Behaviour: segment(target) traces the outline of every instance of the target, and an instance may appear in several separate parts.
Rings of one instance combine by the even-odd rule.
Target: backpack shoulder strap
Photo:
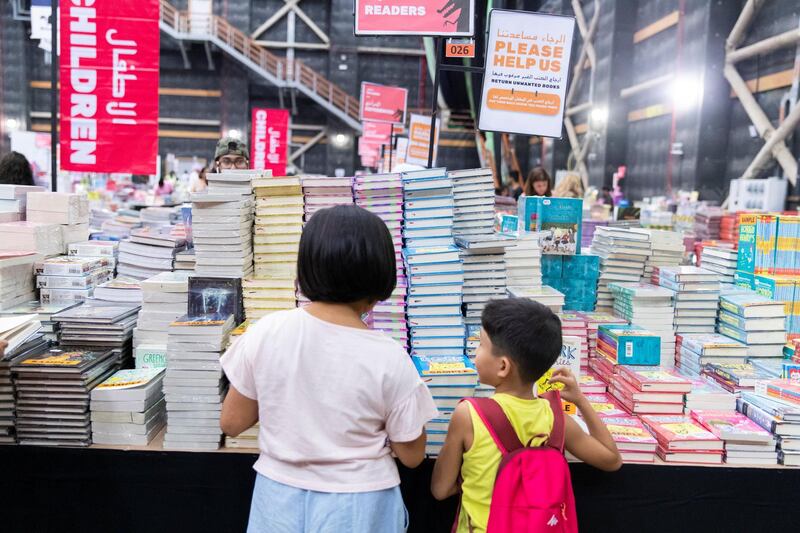
[[[557,450],[563,454],[565,445],[565,417],[559,391],[557,390],[551,390],[546,393],[540,394],[539,398],[548,400],[553,413],[553,428],[547,441],[547,445]]]
[[[523,447],[513,427],[498,402],[490,398],[476,398],[465,398],[473,407],[492,437],[499,450],[504,455]]]

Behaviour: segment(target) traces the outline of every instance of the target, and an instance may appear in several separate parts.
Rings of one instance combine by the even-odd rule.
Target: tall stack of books
[[[132,337],[140,306],[131,304],[112,304],[89,300],[80,305],[67,309],[52,316],[52,320],[59,323],[61,333],[60,340],[61,347],[65,349],[78,349],[87,348],[94,351],[101,351],[110,350],[115,357],[120,366],[126,366],[130,361],[132,354]]]
[[[525,289],[539,289],[542,285],[542,274],[541,263],[542,255],[539,243],[539,234],[535,232],[520,232],[515,243],[506,248],[505,260],[506,264],[507,286],[512,287],[517,287]]]
[[[597,290],[600,273],[600,258],[595,255],[588,254],[584,255],[544,255],[541,262],[542,268],[543,283],[563,293],[565,297],[564,306],[566,310],[592,312],[595,308],[597,297]]]
[[[318,211],[322,209],[339,205],[351,205],[354,203],[353,194],[353,182],[351,177],[332,177],[308,175],[301,178],[304,200],[305,198],[305,218],[306,222]]]
[[[36,299],[34,272],[34,264],[42,257],[32,252],[0,252],[0,310],[7,310]]]
[[[564,312],[559,315],[562,326],[562,336],[566,337],[568,336],[578,339],[578,343],[581,366],[581,378],[588,370],[588,359],[589,355],[588,344],[588,334],[587,323],[585,317],[578,313]]]
[[[651,253],[646,262],[642,281],[649,282],[653,274],[654,269],[658,267],[673,266],[680,265],[683,259],[683,254],[685,250],[681,234],[677,232],[651,229],[646,229],[647,233],[650,235],[651,247]]]
[[[653,280],[658,282],[661,287],[674,291],[676,305],[674,321],[674,329],[677,334],[692,333],[714,333],[716,321],[714,314],[717,307],[720,293],[720,285],[716,273],[694,266],[674,266],[672,267],[659,267],[653,274]]]
[[[514,241],[502,235],[472,235],[468,236],[458,235],[454,238],[460,248],[464,272],[463,300],[465,319],[465,324],[480,324],[482,312],[489,300],[507,298],[505,263],[504,259],[505,247]],[[413,296],[409,300],[409,306],[414,300]]]
[[[774,435],[777,440],[777,447],[780,463],[787,466],[800,466],[800,444],[797,439],[800,434],[800,405],[772,396],[768,396],[765,390],[757,392],[743,392],[737,402],[737,410],[745,415],[761,427]]]
[[[494,231],[494,182],[492,169],[487,168],[452,171],[446,173],[453,181],[454,208],[454,219],[453,230],[456,235],[470,236],[483,235],[491,235]]]
[[[296,307],[295,283],[297,267],[297,255],[303,225],[304,203],[299,177],[277,177],[253,181],[256,198],[256,212],[254,242],[255,258],[254,276],[243,281],[243,285],[247,318],[253,322],[275,311]]]
[[[598,333],[599,326],[603,324],[614,325],[627,325],[627,321],[616,316],[610,314],[598,312],[582,312],[578,314],[586,320],[587,330],[588,352],[588,358],[597,357]]]
[[[592,254],[600,256],[601,270],[598,286],[596,311],[610,312],[614,305],[614,297],[609,287],[609,283],[620,282],[638,282],[643,275],[646,262],[651,253],[650,248],[650,236],[645,230],[637,229],[610,227],[598,227],[595,233],[591,249]]]
[[[711,206],[703,205],[696,211],[693,230],[695,235],[698,240],[716,240],[720,238],[720,231],[723,212],[721,208],[717,206]]]
[[[637,325],[622,326],[618,325],[600,325],[598,332],[598,346],[597,351],[598,355],[620,365],[656,366],[660,363],[661,355],[661,337]]]
[[[389,300],[377,304],[369,318],[369,324],[372,328],[384,331],[403,345],[408,345],[408,333],[405,318],[405,303],[409,291],[404,262],[402,258],[403,238],[403,190],[401,176],[397,174],[381,174],[356,177],[354,183],[355,204],[377,215],[385,222],[391,234],[395,252],[397,275],[397,285]],[[416,291],[418,296],[423,295],[425,291],[418,287]],[[426,230],[420,230],[420,237],[424,238]]]
[[[684,395],[691,391],[691,383],[686,379],[657,367],[633,367],[622,365],[610,384],[609,392],[629,413],[638,415],[647,414],[682,414],[684,409]]]
[[[200,276],[219,276],[241,278],[253,274],[253,249],[252,238],[253,216],[253,204],[251,196],[241,194],[234,188],[234,192],[218,193],[205,192],[193,194],[191,198],[193,203],[192,210],[193,238],[196,262],[195,271]]]
[[[35,265],[36,280],[37,286],[40,290],[40,296],[42,304],[59,303],[79,303],[93,296],[94,291],[97,286],[109,280],[113,274],[108,262],[105,258],[84,258],[65,256],[59,256],[43,260]]]
[[[105,258],[109,263],[109,267],[112,271],[116,271],[119,252],[119,241],[110,241],[92,240],[90,241],[78,242],[68,245],[67,253],[70,257],[89,258]]]
[[[678,345],[676,349],[676,365],[682,373],[688,376],[698,376],[708,364],[719,363],[741,364],[746,362],[747,354],[747,346],[723,335],[715,334],[685,334],[678,336]]]
[[[89,240],[89,204],[87,194],[52,192],[28,192],[26,218],[29,222],[35,222],[59,225],[62,235],[62,248],[58,253],[67,253],[66,248],[69,244]]]
[[[729,464],[754,464],[763,465],[778,464],[778,453],[776,449],[776,439],[772,434],[756,424],[743,414],[733,411],[696,410],[691,412],[692,418],[717,437],[724,442],[725,454],[725,462]]]
[[[614,313],[618,316],[659,336],[661,340],[660,345],[660,364],[666,368],[674,367],[675,341],[675,336],[672,323],[674,314],[673,291],[652,284],[640,283],[614,283],[609,285],[615,298],[614,307]]]
[[[9,252],[17,251],[34,252],[46,257],[64,253],[63,234],[60,224],[26,221],[0,223],[0,251]]]
[[[17,413],[16,430],[20,444],[45,445],[87,446],[91,444],[91,435],[89,401],[91,391],[115,372],[118,367],[116,358],[111,351],[64,350],[54,349],[33,354],[15,361],[11,368],[17,387],[16,409]]]
[[[734,283],[738,257],[738,252],[736,249],[717,247],[704,247],[700,264],[702,268],[716,273],[719,282],[724,283]]]
[[[44,188],[36,186],[30,186],[6,184],[0,184],[0,222],[11,222],[25,220],[27,205],[27,194],[30,192],[44,192]]]
[[[252,182],[258,179],[271,178],[272,174],[270,170],[238,169],[227,169],[219,173],[213,173],[207,174],[208,186],[207,190],[209,194],[235,194],[246,197],[252,196]]]
[[[133,335],[134,355],[137,368],[166,368],[166,357],[168,338],[167,330],[170,324],[187,313],[189,282],[189,272],[164,272],[142,282],[142,307],[138,317],[138,322]]]
[[[100,226],[99,226],[102,231],[102,235],[106,238],[112,238],[120,240],[130,237],[131,230],[141,226],[141,220],[138,212],[130,210],[119,210],[116,214],[109,217],[104,217]]]
[[[219,359],[228,346],[230,334],[234,327],[234,317],[230,315],[224,317],[212,316],[195,316],[185,315],[170,325],[166,374],[163,388],[165,395],[168,420],[164,443],[164,449],[190,449],[211,450],[218,449],[222,438],[222,432],[219,425],[222,404],[228,386]]]
[[[783,349],[787,339],[785,323],[786,319],[786,310],[783,302],[774,301],[762,295],[751,292],[739,292],[731,294],[725,294],[720,297],[720,312],[717,330],[721,334],[736,340],[747,345],[747,355],[753,358],[779,358],[783,356]]]
[[[741,213],[726,213],[721,217],[720,232],[720,240],[733,243],[738,242],[739,234],[739,222]]]
[[[658,442],[657,453],[660,459],[666,462],[709,464],[719,464],[723,462],[724,442],[718,438],[689,416],[683,415],[668,415],[654,416],[642,416],[642,421],[656,438]]]
[[[94,444],[113,445],[129,445],[146,446],[163,428],[166,422],[166,414],[164,396],[162,389],[164,371],[162,368],[132,369],[119,370],[91,391],[91,404],[92,440]]]
[[[173,271],[176,254],[186,249],[186,241],[183,237],[172,237],[168,231],[161,231],[145,228],[132,230],[129,240],[122,241],[119,245],[119,255],[118,274],[140,280],[147,279],[160,273]]]

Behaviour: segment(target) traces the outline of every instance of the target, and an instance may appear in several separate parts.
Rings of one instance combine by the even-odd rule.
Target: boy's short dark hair
[[[522,380],[532,383],[539,379],[555,362],[560,354],[562,346],[561,320],[545,305],[525,298],[510,298],[502,300],[492,300],[486,306],[482,314],[482,327],[492,342],[494,355],[508,355],[518,367]]]
[[[349,303],[365,299],[371,302],[383,301],[389,298],[396,285],[396,259],[394,246],[391,235],[384,221],[375,214],[356,206],[338,206],[317,211],[304,228],[299,245],[297,276],[299,288],[310,301]]]

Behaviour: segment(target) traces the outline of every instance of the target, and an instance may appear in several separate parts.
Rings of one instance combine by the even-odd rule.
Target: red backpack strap
[[[498,402],[490,398],[465,398],[473,407],[492,437],[499,450],[504,455],[523,447],[516,432]]]
[[[556,449],[563,454],[565,445],[565,418],[559,390],[552,390],[545,393],[539,394],[539,398],[548,400],[553,413],[553,428],[547,441],[547,445]]]

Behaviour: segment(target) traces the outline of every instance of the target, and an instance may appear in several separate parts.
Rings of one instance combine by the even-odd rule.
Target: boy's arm
[[[439,500],[443,500],[459,492],[458,478],[460,473],[467,434],[472,431],[470,414],[467,402],[460,402],[455,409],[450,422],[444,444],[435,464],[431,484],[431,490],[434,497]]]
[[[568,369],[563,368],[555,370],[549,381],[565,384],[561,394],[562,398],[576,404],[589,430],[588,436],[571,417],[566,416],[565,433],[565,447],[573,455],[584,462],[605,471],[616,471],[622,466],[622,460],[613,439],[602,421],[592,408],[589,402],[581,391],[572,373]]]

